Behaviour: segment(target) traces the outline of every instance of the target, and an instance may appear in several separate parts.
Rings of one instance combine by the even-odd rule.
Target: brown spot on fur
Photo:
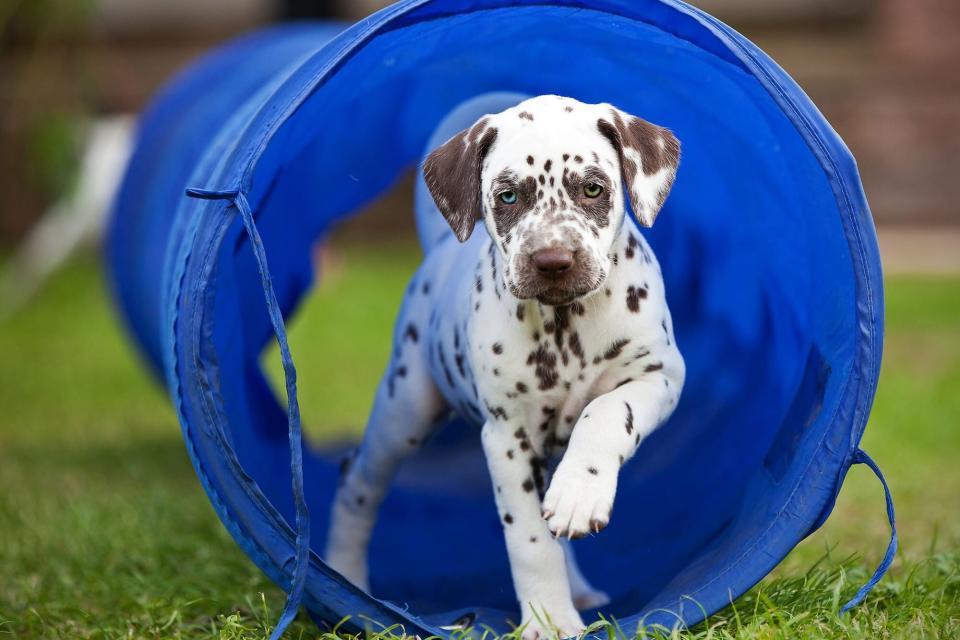
[[[674,135],[668,130],[633,116],[626,123],[616,109],[611,112],[613,123],[601,118],[597,123],[598,130],[611,142],[617,152],[633,209],[640,216],[646,206],[635,198],[631,185],[636,181],[638,169],[646,175],[651,175],[667,167],[675,169],[679,162],[680,150],[679,143]],[[673,182],[675,171],[671,171],[661,192],[657,194],[656,210],[660,210]],[[637,151],[640,156],[642,167],[638,168],[634,162],[624,154],[624,148],[631,148]],[[646,212],[651,222],[656,212]]]
[[[608,347],[604,354],[604,359],[611,360],[617,357],[621,354],[623,349],[630,341],[630,339],[624,338],[617,340]]]

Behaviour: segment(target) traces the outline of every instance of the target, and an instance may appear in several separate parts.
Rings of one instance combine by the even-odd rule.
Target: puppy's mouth
[[[549,288],[533,296],[542,304],[553,306],[566,306],[589,292],[580,292],[557,288]]]
[[[526,286],[518,286],[513,283],[508,284],[510,291],[518,300],[527,300],[536,299],[539,303],[550,306],[563,306],[568,305],[597,291],[603,279],[598,278],[596,282],[574,284],[554,282],[526,283]]]

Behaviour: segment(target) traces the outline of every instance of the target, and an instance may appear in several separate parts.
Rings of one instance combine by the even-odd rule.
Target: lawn
[[[148,377],[116,325],[94,258],[78,259],[54,279],[27,309],[0,325],[0,634],[20,638],[265,638],[284,597],[238,549],[215,517],[189,465],[174,414],[162,390]],[[878,562],[888,537],[880,487],[868,470],[852,470],[833,516],[821,530],[802,543],[774,573],[731,607],[678,638],[957,638],[960,631],[960,278],[892,277],[887,284],[887,342],[880,388],[864,447],[884,468],[895,494],[902,545],[892,569],[864,606],[842,620],[833,615],[837,603],[850,596]],[[301,372],[303,412],[311,433],[353,434],[360,426],[388,351],[391,320],[407,278],[418,258],[408,246],[351,250],[334,255],[327,280],[291,327],[291,344]],[[317,637],[318,631],[302,617],[286,637]],[[338,314],[318,313],[327,299],[350,295]],[[275,358],[268,354],[268,368],[276,375]],[[339,366],[348,356],[354,366],[346,370]]]

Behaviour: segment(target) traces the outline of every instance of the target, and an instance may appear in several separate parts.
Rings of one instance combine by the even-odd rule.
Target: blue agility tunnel
[[[282,327],[315,280],[310,259],[311,244],[418,165],[437,126],[461,103],[490,92],[567,95],[586,102],[607,102],[674,130],[685,150],[675,187],[648,238],[662,264],[679,344],[688,363],[688,382],[679,409],[623,470],[611,525],[601,534],[576,544],[587,577],[613,597],[603,610],[629,632],[638,624],[693,625],[754,585],[828,517],[849,466],[872,461],[858,448],[877,384],[883,331],[881,268],[873,225],[853,159],[843,143],[796,84],[756,47],[719,21],[678,1],[665,0],[404,0],[351,27],[311,24],[276,27],[235,41],[204,58],[173,81],[144,114],[136,148],[116,205],[106,249],[109,271],[122,314],[150,364],[166,381],[194,467],[218,515],[249,558],[291,595],[280,629],[303,603],[317,620],[332,624],[352,615],[345,629],[401,623],[408,634],[431,635],[460,619],[504,630],[518,620],[504,545],[476,428],[456,420],[406,465],[386,502],[371,547],[373,598],[352,587],[318,558],[337,475],[336,455],[319,444],[302,452],[294,370]],[[275,335],[281,341],[289,400],[275,397],[260,368],[260,354]],[[859,602],[893,558],[895,536],[882,566],[850,604]]]

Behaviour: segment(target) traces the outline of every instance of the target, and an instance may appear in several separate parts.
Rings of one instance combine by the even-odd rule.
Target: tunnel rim
[[[835,495],[818,506],[817,518],[824,509],[828,514],[864,429],[878,376],[882,330],[882,287],[875,233],[852,156],[806,96],[776,64],[736,32],[699,10],[668,0],[655,3],[697,20],[701,27],[725,44],[765,89],[798,131],[823,169],[832,188],[850,256],[856,292],[857,347],[835,411],[829,419],[828,433],[839,426],[848,426],[850,445],[838,464]],[[196,451],[197,430],[187,415],[182,395],[198,371],[187,368],[179,357],[181,350],[203,358],[202,321],[192,325],[183,312],[191,308],[182,299],[189,263],[199,258],[203,263],[215,262],[221,239],[232,221],[224,203],[194,201],[186,207],[197,220],[190,250],[177,258],[173,288],[174,321],[172,329],[173,357],[169,372],[170,388],[176,391],[177,410],[194,467],[221,520],[249,556],[278,584],[289,585],[290,573],[277,558],[265,553],[263,535],[247,531],[230,512],[230,503],[209,476]],[[283,115],[274,117],[275,127],[264,128],[259,116],[266,112],[283,89],[300,88],[303,101],[339,70],[352,54],[386,31],[394,21],[424,6],[444,3],[431,0],[408,0],[392,6],[350,28],[325,46],[347,43],[308,81],[303,76],[311,62],[325,58],[324,46],[312,54],[254,114],[233,147],[233,153],[214,176],[248,191],[259,159],[277,132],[303,102],[287,103]],[[333,588],[346,591],[350,599],[342,604],[351,611],[369,608],[386,618],[399,620],[439,635],[445,632],[366,594],[333,575]],[[252,483],[246,487],[245,499],[259,511],[258,527],[266,527],[292,555],[294,531]],[[766,569],[755,563],[744,569],[747,554],[723,563],[727,566],[694,592],[698,594],[728,572],[738,571],[756,576],[751,584],[738,580],[738,596],[769,572],[785,554],[775,550],[776,560]],[[307,606],[322,613],[335,612],[319,596],[330,596],[309,588],[318,572],[329,575],[329,568],[312,552]],[[211,280],[193,280],[192,309],[203,316],[202,300]],[[782,509],[788,508],[816,462],[811,458]],[[697,620],[700,614],[678,602],[676,609],[685,625]],[[589,2],[532,2],[522,6],[590,6]],[[771,546],[765,531],[757,534],[750,548]],[[505,6],[499,2],[475,2],[477,10]],[[639,622],[639,614],[623,619],[623,625]],[[811,527],[816,528],[824,520],[811,517]],[[798,543],[792,539],[787,550]]]

